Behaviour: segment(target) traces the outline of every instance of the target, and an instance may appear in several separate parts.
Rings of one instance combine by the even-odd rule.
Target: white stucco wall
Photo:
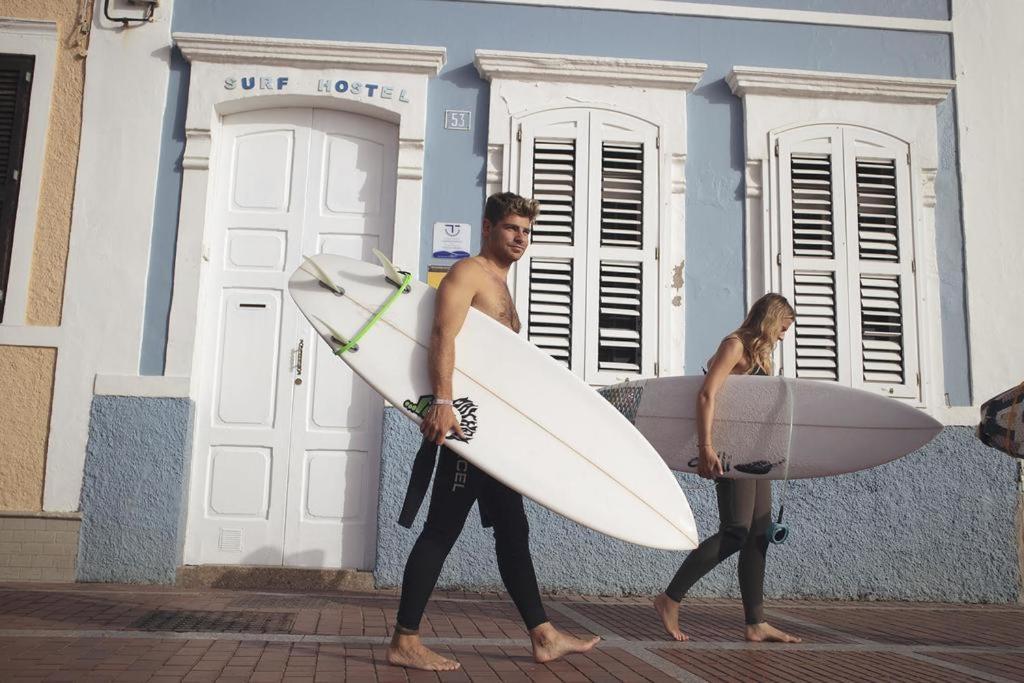
[[[58,353],[43,505],[46,511],[78,510],[94,383],[97,374],[135,376],[138,372],[157,173],[171,53],[170,23],[174,0],[162,0],[153,22],[124,28],[96,13],[87,60],[82,127],[83,132],[76,182],[62,327],[67,342]]]
[[[1020,198],[1024,182],[1024,131],[1020,124],[1020,112],[1024,110],[1024,76],[1021,70],[1021,57],[1024,53],[1024,3],[1019,0],[953,0],[953,8],[959,139],[965,233],[966,273],[973,404],[977,406],[991,396],[1024,380],[1024,233]]]

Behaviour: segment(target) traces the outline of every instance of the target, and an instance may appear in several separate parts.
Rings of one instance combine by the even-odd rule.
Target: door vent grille
[[[233,529],[221,528],[218,541],[218,549],[223,552],[233,552],[240,553],[242,549],[242,530],[238,529]]]

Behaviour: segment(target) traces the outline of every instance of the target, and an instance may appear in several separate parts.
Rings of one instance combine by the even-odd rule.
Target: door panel
[[[282,109],[250,112],[225,117],[214,156],[207,243],[209,251],[205,288],[206,298],[218,303],[207,306],[200,327],[202,341],[195,366],[201,374],[185,561],[194,564],[282,564],[287,483],[289,427],[292,403],[291,385],[295,355],[291,344],[297,334],[293,305],[285,290],[301,234],[308,161],[311,117],[310,110]]]
[[[302,502],[289,508],[285,549],[286,565],[373,568],[376,534],[376,512],[383,399],[341,363],[304,320],[300,321],[306,348],[311,350],[307,381],[296,387],[288,499]],[[307,203],[303,244],[305,253],[335,253],[373,261],[372,248],[391,251],[397,160],[397,130],[393,125],[362,116],[319,110],[314,112],[309,181],[311,201]]]

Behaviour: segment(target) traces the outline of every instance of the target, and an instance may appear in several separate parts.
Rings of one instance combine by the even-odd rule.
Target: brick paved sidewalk
[[[742,642],[742,609],[735,600],[690,600],[685,603],[682,627],[693,639],[685,644],[665,640],[648,599],[552,596],[545,603],[555,625],[576,635],[599,634],[605,640],[594,651],[542,666],[531,661],[528,638],[510,601],[497,594],[438,593],[429,606],[422,633],[429,645],[463,663],[461,671],[443,674],[410,672],[387,665],[383,656],[398,602],[395,592],[296,594],[103,585],[0,584],[0,681],[703,681],[1024,681],[1024,606],[967,606],[906,603],[775,602],[768,605],[768,620],[805,638],[800,645],[755,645]]]

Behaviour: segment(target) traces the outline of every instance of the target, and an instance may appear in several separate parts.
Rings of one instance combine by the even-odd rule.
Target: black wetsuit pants
[[[716,480],[716,488],[721,526],[716,534],[707,538],[687,556],[665,592],[669,597],[678,602],[695,583],[728,556],[739,551],[738,574],[746,624],[763,623],[763,587],[768,540],[767,529],[771,522],[771,480],[721,478]]]
[[[423,613],[447,557],[462,530],[474,502],[478,500],[482,511],[493,525],[497,563],[501,577],[527,628],[531,629],[548,621],[542,605],[529,546],[529,530],[522,496],[492,478],[448,449],[442,448],[435,475],[426,521],[406,563],[397,620],[400,632],[414,633],[418,630]]]

